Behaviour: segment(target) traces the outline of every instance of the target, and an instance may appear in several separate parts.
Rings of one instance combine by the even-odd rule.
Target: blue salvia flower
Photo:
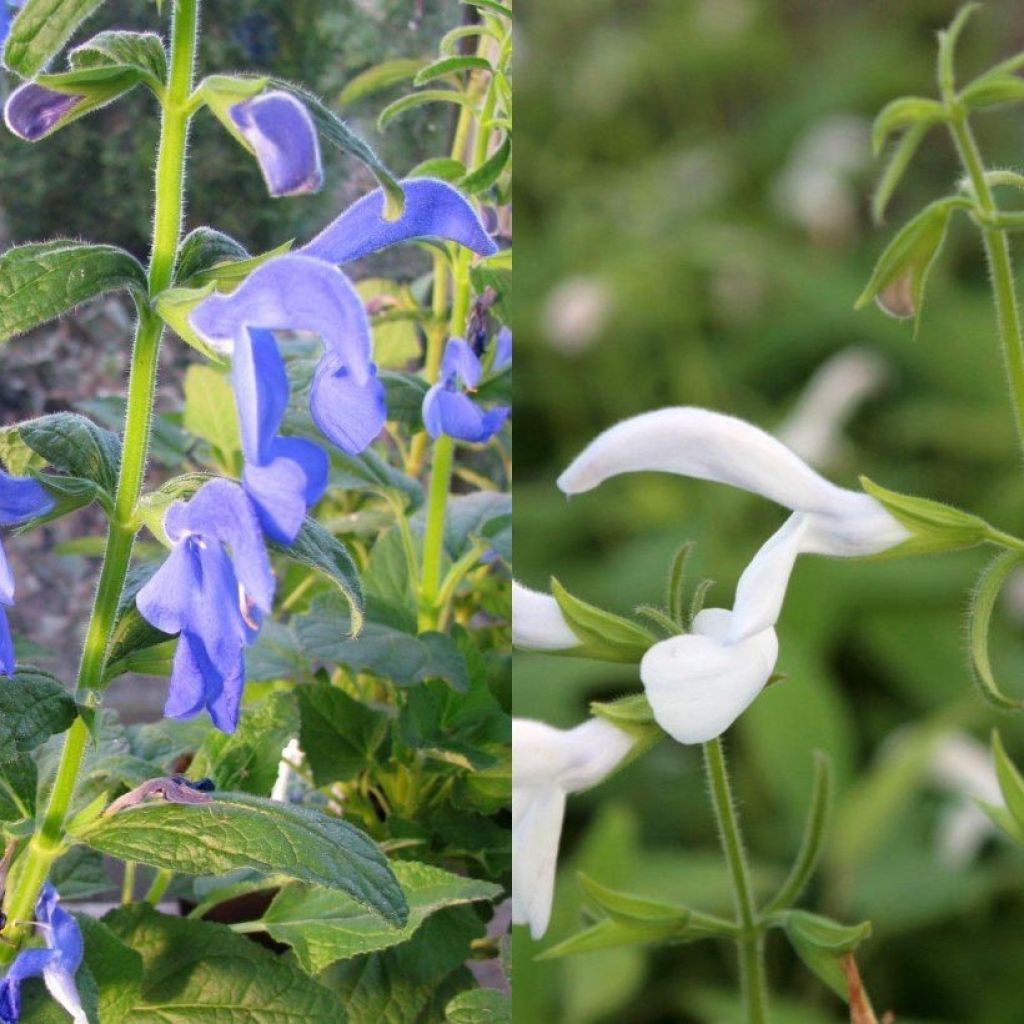
[[[488,440],[501,430],[510,413],[510,407],[499,405],[486,410],[464,392],[475,390],[479,383],[483,372],[482,361],[463,338],[452,338],[447,343],[443,357],[440,377],[425,396],[422,409],[424,422],[428,432],[434,439],[444,434],[467,442],[481,443]],[[511,333],[496,349],[493,370],[501,369],[511,361]]]
[[[195,307],[190,317],[191,325],[213,349],[231,354],[246,328],[305,331],[319,335],[325,348],[313,378],[310,395],[310,412],[318,427],[331,442],[349,454],[361,453],[377,436],[386,421],[385,393],[372,358],[372,336],[363,304],[351,281],[336,267],[396,243],[419,238],[437,238],[456,242],[486,256],[497,250],[471,204],[446,182],[425,178],[402,182],[406,200],[403,215],[394,221],[386,220],[384,191],[378,189],[356,202],[299,252],[276,257],[256,269],[239,288],[229,295],[213,294]]]
[[[260,328],[247,328],[240,332],[234,351],[232,367],[232,380],[237,403],[245,463],[243,485],[255,508],[263,529],[270,538],[291,544],[301,528],[308,507],[320,499],[326,487],[329,465],[326,453],[312,441],[302,438],[281,436],[279,432],[289,401],[289,384],[284,363],[271,331]]]
[[[0,470],[0,526],[14,525],[46,512],[53,506],[53,500],[39,482],[31,478],[10,476]],[[15,653],[4,606],[14,605],[15,581],[1,543],[0,545],[0,675],[13,675],[15,668]]]
[[[21,1013],[21,983],[28,978],[41,976],[50,994],[71,1016],[75,1024],[89,1024],[81,1003],[75,979],[84,952],[82,936],[75,918],[59,905],[59,897],[54,887],[48,882],[43,885],[36,907],[36,919],[46,944],[45,948],[40,947],[24,949],[18,954],[0,982],[0,1024],[17,1024]]]
[[[165,562],[139,592],[135,601],[143,618],[165,633],[180,633],[165,710],[167,717],[188,719],[206,708],[217,728],[232,733],[237,726],[245,676],[245,647],[255,641],[264,615],[271,610],[275,584],[257,514],[241,486],[227,480],[208,481],[188,502],[175,502],[165,513],[164,527],[173,549]]]

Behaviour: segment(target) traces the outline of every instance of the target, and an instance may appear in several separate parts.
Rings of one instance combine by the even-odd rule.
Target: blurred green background
[[[870,119],[885,102],[903,93],[934,95],[935,35],[958,7],[947,0],[903,0],[899,4],[850,0],[563,0],[521,8],[517,85],[520,116],[518,211],[516,572],[525,583],[543,589],[552,573],[578,595],[624,614],[641,602],[660,604],[668,562],[679,543],[696,540],[695,573],[716,579],[708,603],[729,606],[739,571],[786,513],[762,500],[720,487],[651,474],[619,478],[569,503],[555,488],[555,476],[594,434],[622,417],[667,404],[699,404],[735,413],[792,440],[838,483],[854,487],[861,472],[891,488],[965,506],[1013,532],[1024,530],[1024,494],[979,238],[967,222],[957,222],[931,280],[920,330],[852,305],[894,229],[928,201],[950,192],[959,174],[951,145],[939,129],[928,136],[880,228],[872,226],[867,206],[877,171],[868,142]],[[1024,718],[993,714],[972,689],[964,644],[964,612],[986,551],[914,560],[850,562],[803,558],[796,569],[779,628],[783,682],[763,695],[727,738],[748,839],[761,881],[771,888],[796,852],[810,786],[812,750],[829,752],[840,784],[824,870],[801,904],[850,922],[870,918],[876,931],[858,958],[878,1013],[892,1008],[899,1023],[1019,1024],[1024,1018],[1024,853],[972,816],[971,795],[986,791],[985,747],[996,724],[1019,762],[1024,756]],[[591,793],[570,799],[553,926],[540,945],[515,935],[515,1020],[575,1024],[737,1021],[732,949],[714,944],[602,953],[540,964],[532,956],[578,929],[581,919],[580,869],[605,884],[724,912],[730,905],[696,750],[667,743]],[[635,671],[524,653],[515,665],[515,713],[566,727],[583,719],[589,700],[637,689]],[[848,1019],[842,1004],[805,972],[777,932],[768,943],[775,1022],[807,1024]],[[974,18],[958,52],[962,80],[1024,47],[1024,8],[992,1]],[[998,607],[991,646],[1005,687],[1024,694],[1024,586],[1015,579]],[[1024,169],[1024,109],[979,115],[975,126],[990,165]],[[834,438],[815,436],[846,384],[859,378],[866,396]],[[814,374],[838,354],[814,409],[801,405]]]

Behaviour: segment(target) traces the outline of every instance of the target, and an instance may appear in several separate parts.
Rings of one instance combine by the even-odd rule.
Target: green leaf
[[[925,122],[921,122],[910,127],[894,148],[872,197],[872,216],[876,224],[882,223],[888,203],[931,125]]]
[[[224,261],[246,260],[249,256],[248,251],[238,241],[224,233],[208,227],[199,227],[190,232],[183,240],[179,248],[175,276],[176,285],[196,285],[194,279]]]
[[[424,161],[412,169],[409,173],[408,177],[428,177],[439,178],[451,183],[456,183],[466,176],[467,168],[462,161],[449,157],[436,157]]]
[[[137,300],[144,299],[148,288],[146,274],[140,263],[126,251],[112,246],[84,244],[65,239],[44,243],[34,243],[11,248],[0,257],[0,342],[60,316],[78,304],[112,290],[129,289]]]
[[[495,989],[478,988],[461,993],[446,1006],[445,1013],[448,1024],[512,1024],[512,1002],[509,995]]]
[[[512,151],[512,142],[510,134],[505,136],[500,145],[490,157],[466,176],[459,184],[460,188],[468,195],[477,195],[485,191],[495,184],[508,164]]]
[[[971,16],[980,8],[981,4],[972,2],[964,4],[955,15],[948,28],[939,32],[939,51],[938,60],[939,80],[944,96],[953,94],[955,87],[954,62],[955,50],[959,37]]]
[[[981,76],[965,88],[960,95],[961,102],[970,109],[982,109],[1005,104],[1019,102],[1024,99],[1024,80],[1012,74],[995,73]]]
[[[397,945],[410,939],[430,915],[445,907],[497,898],[502,892],[501,887],[488,882],[457,876],[427,864],[399,861],[392,865],[409,905],[408,922],[400,929],[390,928],[345,895],[322,888],[293,884],[282,889],[263,916],[262,922],[274,940],[290,945],[299,962],[308,973],[316,974],[334,962]]]
[[[298,85],[275,78],[271,83],[289,92],[305,104],[321,136],[341,151],[352,155],[371,171],[386,194],[385,215],[387,219],[397,219],[402,213],[405,201],[404,192],[396,178],[372,148],[314,94]]]
[[[384,371],[379,374],[380,381],[384,384],[386,391],[385,397],[389,420],[399,422],[414,431],[423,429],[422,414],[423,401],[429,388],[427,382],[417,374]]]
[[[151,78],[158,85],[167,81],[167,58],[163,43],[159,36],[150,32],[106,31],[98,34],[72,50],[69,55],[69,66],[75,69],[114,66],[134,69]]]
[[[397,493],[408,499],[409,508],[414,509],[422,505],[424,498],[423,486],[418,481],[391,465],[370,448],[358,455],[351,455],[338,451],[332,452],[331,486],[349,489],[370,490],[380,494]]]
[[[238,729],[230,734],[211,729],[196,753],[189,770],[193,777],[210,776],[220,790],[235,790],[261,796],[269,796],[277,777],[282,749],[299,731],[299,715],[294,693],[290,691],[276,691],[257,703],[244,707]]]
[[[63,733],[74,721],[78,713],[74,699],[62,682],[49,674],[33,668],[20,668],[0,685],[0,764],[38,747],[52,735]]]
[[[327,1021],[344,1024],[347,1015],[334,996],[290,962],[257,945],[223,925],[160,914],[145,904],[118,909],[106,915],[102,923],[121,945],[103,957],[103,970],[97,969],[96,954],[88,947],[91,928],[86,933],[86,962],[99,982],[101,1004],[110,1008],[99,1017],[106,1024],[260,1024],[322,1024]],[[133,955],[141,957],[142,972],[141,986],[135,966]]]
[[[646,696],[642,694],[635,694],[607,702],[592,701],[589,707],[593,713],[617,725],[627,728],[639,726],[649,726],[655,723],[653,711]]]
[[[201,287],[174,287],[166,289],[157,296],[153,303],[153,309],[163,322],[181,339],[211,360],[220,363],[225,361],[225,355],[212,349],[192,327],[189,321],[189,316],[196,306],[215,291],[215,285],[212,281]]]
[[[233,389],[227,375],[210,366],[193,363],[188,367],[184,382],[184,426],[187,431],[205,440],[212,445],[223,469],[229,470],[233,467],[236,457],[241,450],[240,428]]]
[[[638,920],[628,922],[611,918],[607,918],[546,949],[537,956],[537,960],[550,960],[578,954],[638,945],[663,944],[692,941],[707,936],[703,929],[693,934],[685,922],[668,920]]]
[[[840,965],[840,957],[857,949],[859,945],[871,935],[871,923],[867,922],[849,926],[842,925],[822,916],[799,910],[792,910],[781,916],[781,925],[794,949],[810,970],[845,1000],[849,999],[846,977]]]
[[[328,785],[336,781],[347,781],[372,765],[376,753],[386,738],[389,726],[389,716],[355,699],[339,688],[328,683],[316,683],[296,688],[301,725],[299,734],[301,746],[317,786]]]
[[[897,556],[955,550],[975,546],[990,538],[993,531],[989,524],[979,517],[934,500],[902,494],[884,488],[863,476],[859,480],[864,491],[879,502],[913,535],[888,553]]]
[[[872,127],[872,147],[876,156],[880,153],[890,135],[896,132],[913,127],[927,127],[946,120],[946,113],[943,104],[936,100],[920,97],[902,97],[887,104],[876,117]]]
[[[688,908],[648,898],[617,891],[602,885],[583,873],[579,873],[579,880],[586,895],[590,901],[617,921],[624,922],[650,922],[671,923],[685,926],[691,922],[692,913]]]
[[[1024,828],[1024,778],[1008,756],[998,731],[993,730],[992,739],[993,762],[1006,808],[1019,830]]]
[[[581,647],[572,650],[574,654],[615,662],[638,663],[647,651],[658,639],[648,631],[627,619],[589,604],[571,595],[555,578],[551,579],[551,591],[572,631],[580,638]]]
[[[14,822],[32,818],[35,812],[38,781],[38,772],[35,760],[27,753],[8,759],[0,759],[0,822]]]
[[[238,868],[250,867],[345,892],[393,924],[404,925],[408,913],[405,900],[384,855],[364,834],[345,821],[306,808],[264,800],[242,793],[218,793],[211,803],[192,805],[150,802],[101,818],[75,834],[73,839],[120,858],[188,874],[203,875],[222,874]]]
[[[374,359],[378,366],[384,368],[402,368],[420,356],[421,348],[416,322],[412,317],[418,308],[416,302],[398,283],[384,278],[375,277],[361,279],[356,285],[358,293],[366,305],[375,301],[388,303],[387,309],[392,314],[408,312],[409,318],[392,318],[374,317],[373,324]]]
[[[470,267],[470,277],[475,293],[482,293],[490,286],[497,294],[497,299],[493,307],[496,315],[505,323],[511,322],[513,296],[512,287],[512,250],[503,250],[493,256],[476,262]]]
[[[164,657],[172,657],[177,640],[157,629],[143,618],[136,605],[135,597],[156,570],[157,565],[144,565],[133,568],[129,573],[123,589],[109,643],[104,669],[104,682],[108,682],[120,675],[132,670],[143,671],[137,660],[141,654],[159,647],[170,649]]]
[[[449,76],[456,76],[463,72],[471,72],[475,70],[492,71],[491,62],[485,58],[477,56],[452,56],[440,59],[429,64],[419,70],[413,80],[413,86],[419,87],[437,79]]]
[[[1024,553],[1017,551],[1008,551],[997,556],[984,571],[972,595],[968,622],[970,659],[976,681],[983,696],[994,706],[1003,710],[1020,711],[1024,706],[1024,701],[1006,696],[997,683],[991,665],[988,639],[991,626],[991,619],[997,599],[1005,583],[1024,559]]]
[[[475,107],[475,99],[466,93],[451,89],[430,89],[406,95],[391,103],[379,114],[377,123],[380,130],[384,130],[393,119],[401,114],[428,104],[437,103],[451,103],[471,109]]]
[[[349,628],[353,637],[363,629],[364,613],[364,600],[361,580],[353,558],[344,544],[313,519],[307,518],[295,540],[289,545],[271,541],[270,547],[275,551],[322,574],[334,584],[347,602],[350,620]]]
[[[99,7],[104,0],[28,0],[13,21],[3,52],[4,65],[24,78],[33,78],[63,46],[81,23]]]
[[[347,106],[399,83],[413,78],[428,62],[423,58],[396,58],[373,66],[352,78],[338,96],[337,102],[339,106]]]
[[[901,229],[879,257],[869,282],[855,303],[855,308],[860,309],[874,298],[883,311],[897,318],[919,318],[928,274],[942,246],[953,210],[969,206],[969,202],[961,197],[948,197],[931,203]]]

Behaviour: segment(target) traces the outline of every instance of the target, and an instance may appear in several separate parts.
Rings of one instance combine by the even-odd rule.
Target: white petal
[[[710,609],[698,616],[694,625],[705,631],[668,639],[655,645],[645,654],[640,667],[641,678],[656,721],[670,735],[683,744],[703,743],[723,733],[760,693],[771,675],[778,653],[778,644],[774,629],[768,629],[737,644],[725,644],[708,633],[721,633],[731,627],[720,609]]]
[[[845,514],[855,493],[838,487],[824,479],[776,439],[764,431],[734,417],[694,407],[674,407],[643,414],[621,422],[600,434],[574,461],[557,481],[560,488],[568,494],[584,493],[616,474],[648,470],[661,471],[728,484],[760,495],[791,509],[838,515]]]
[[[529,924],[531,936],[536,940],[542,937],[549,924],[553,900],[557,857],[565,805],[565,792],[556,788],[517,788],[513,786],[513,858],[512,903],[514,924]]]
[[[912,534],[875,499],[867,494],[849,491],[846,511],[840,516],[815,515],[807,517],[808,525],[801,542],[801,552],[846,557],[868,556],[885,551],[909,539]]]
[[[82,1006],[74,977],[55,960],[54,964],[44,969],[43,978],[46,987],[53,999],[71,1015],[74,1024],[89,1024],[88,1018]]]
[[[543,651],[550,650],[565,650],[580,646],[580,641],[568,625],[554,597],[531,590],[513,580],[512,592],[513,644],[522,649]]]
[[[801,513],[794,513],[783,525],[760,549],[741,576],[737,586],[730,632],[727,639],[731,643],[742,641],[775,625],[780,614],[790,576],[807,527],[807,518]]]
[[[514,719],[512,725],[513,785],[530,787],[555,786],[566,792],[576,792],[596,785],[615,769],[631,750],[635,739],[630,734],[599,718],[593,718],[570,730],[561,730],[540,722],[524,719]]]

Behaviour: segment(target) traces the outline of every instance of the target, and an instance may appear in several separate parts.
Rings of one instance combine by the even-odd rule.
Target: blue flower
[[[188,502],[176,502],[167,510],[163,525],[173,548],[167,559],[137,595],[136,602],[142,617],[165,633],[180,633],[165,710],[167,717],[188,719],[206,708],[218,729],[232,733],[237,726],[245,675],[245,647],[257,637],[263,616],[271,610],[275,584],[256,511],[240,485],[220,479],[207,482]]]
[[[31,478],[10,476],[0,470],[0,526],[14,525],[46,512],[53,506],[53,500],[39,482]],[[4,607],[14,605],[15,581],[1,543],[0,545],[0,675],[12,675],[15,669],[15,656],[13,643]]]
[[[440,378],[430,389],[423,401],[423,417],[428,433],[435,439],[443,434],[466,441],[478,443],[487,441],[501,429],[510,414],[508,406],[496,406],[484,411],[463,389],[475,390],[480,381],[483,371],[481,360],[463,338],[453,338],[448,341],[443,357]],[[492,369],[499,369],[511,361],[511,334],[505,342],[499,340]]]
[[[88,1019],[82,1007],[75,980],[75,976],[83,957],[83,941],[79,927],[74,917],[59,906],[59,895],[48,881],[43,887],[36,906],[36,919],[46,943],[45,948],[31,948],[20,951],[0,982],[0,1024],[16,1024],[21,1014],[21,984],[26,978],[42,976],[49,993],[71,1016],[75,1024],[88,1024]]]
[[[445,182],[424,178],[402,182],[406,200],[403,215],[394,221],[385,220],[383,191],[378,189],[356,202],[300,251],[275,258],[260,266],[232,294],[213,294],[198,304],[189,317],[192,326],[213,349],[226,353],[234,351],[245,328],[303,331],[319,334],[325,349],[313,379],[310,395],[310,411],[319,428],[332,443],[351,455],[362,451],[377,437],[386,420],[385,394],[372,359],[372,336],[363,303],[350,281],[336,266],[362,257],[390,245],[417,238],[437,238],[454,241],[486,256],[497,250],[469,201]]]
[[[309,506],[318,501],[326,488],[329,465],[326,453],[314,442],[301,438],[280,436],[279,430],[288,406],[289,385],[285,367],[272,332],[261,328],[247,328],[240,332],[235,348],[232,366],[232,379],[237,402],[245,463],[243,482],[266,535],[283,543],[291,543],[299,532]]]
[[[302,103],[286,92],[273,90],[235,104],[229,108],[230,117],[255,154],[270,195],[276,197],[316,192],[323,185],[323,173],[317,132],[310,115]]]

